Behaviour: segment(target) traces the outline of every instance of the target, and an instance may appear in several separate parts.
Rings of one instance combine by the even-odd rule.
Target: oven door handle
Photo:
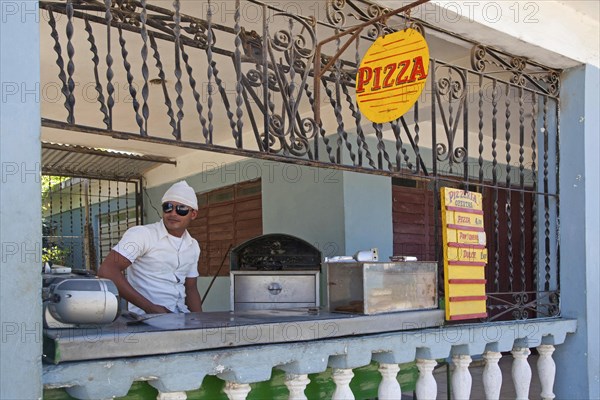
[[[282,285],[276,282],[271,282],[273,283],[269,284],[268,288],[267,288],[269,292],[273,295],[278,295],[282,290]]]

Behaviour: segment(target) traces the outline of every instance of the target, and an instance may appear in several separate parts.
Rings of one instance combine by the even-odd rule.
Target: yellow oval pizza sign
[[[423,36],[414,29],[407,29],[378,38],[369,49],[362,60],[356,78],[356,92],[358,105],[363,114],[370,120],[377,123],[389,122],[397,119],[409,110],[418,99],[425,85],[429,66],[429,53],[428,46]]]

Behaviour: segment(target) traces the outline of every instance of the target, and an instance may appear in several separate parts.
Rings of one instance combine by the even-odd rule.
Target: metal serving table
[[[121,317],[111,325],[103,326],[44,330],[44,361],[54,363],[70,361],[155,355],[251,345],[301,341],[320,340],[329,338],[417,329],[443,325],[444,310],[425,310],[373,315],[360,315],[331,313],[316,309],[297,309],[253,310],[226,312],[213,312],[178,314],[155,314],[140,322]]]

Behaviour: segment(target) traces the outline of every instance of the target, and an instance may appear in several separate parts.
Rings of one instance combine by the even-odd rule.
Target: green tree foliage
[[[70,252],[68,248],[63,247],[53,243],[52,238],[57,235],[58,231],[56,224],[52,222],[52,217],[49,213],[53,199],[52,192],[56,187],[69,179],[68,177],[55,176],[47,175],[43,175],[41,188],[42,204],[42,262],[50,262],[54,264],[65,265]]]

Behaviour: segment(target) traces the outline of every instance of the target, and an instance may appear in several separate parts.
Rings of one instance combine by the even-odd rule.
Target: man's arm
[[[142,309],[147,313],[166,313],[170,312],[166,307],[152,303],[132,287],[124,276],[122,272],[130,266],[131,262],[126,258],[112,249],[101,265],[98,272],[98,277],[112,280],[117,288],[120,296],[124,298],[129,302]]]
[[[186,278],[184,283],[186,293],[186,297],[185,301],[188,308],[191,312],[198,312],[202,311],[202,307],[201,298],[197,286],[197,278]]]

